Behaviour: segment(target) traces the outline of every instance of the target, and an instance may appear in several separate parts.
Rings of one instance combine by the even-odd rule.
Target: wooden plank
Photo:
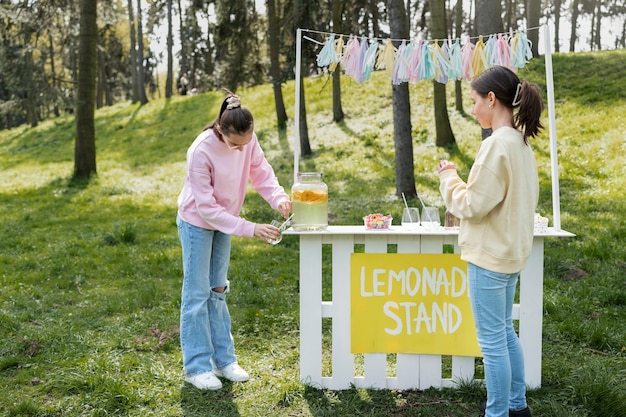
[[[333,239],[332,254],[332,302],[333,306],[332,315],[332,384],[331,389],[348,389],[353,382],[354,374],[354,357],[351,353],[351,342],[350,337],[351,331],[350,288],[350,258],[354,248],[354,240],[351,235],[337,236]]]
[[[475,372],[475,357],[457,356],[452,356],[452,380],[455,384],[471,382],[474,378]]]
[[[303,384],[322,387],[322,378],[321,374],[322,364],[322,322],[321,318],[322,308],[322,252],[321,237],[314,235],[301,235],[300,240],[300,330],[300,379]]]
[[[364,384],[369,388],[376,388],[380,389],[386,387],[386,354],[382,353],[371,353],[364,355],[364,366],[365,370],[364,375]],[[387,253],[387,236],[380,234],[371,234],[366,236],[365,237],[365,253]]]
[[[534,237],[532,251],[525,268],[521,273],[520,280],[519,330],[520,341],[524,353],[525,373],[526,384],[531,388],[539,388],[541,384],[542,340],[543,296],[543,269],[544,237]]]

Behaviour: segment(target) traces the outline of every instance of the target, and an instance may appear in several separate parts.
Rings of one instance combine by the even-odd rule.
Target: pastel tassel
[[[475,46],[471,61],[472,69],[474,76],[478,75],[488,68],[485,55],[485,45],[483,41],[483,37],[479,35],[479,39]]]
[[[372,71],[375,65],[378,52],[379,45],[378,40],[374,39],[367,50],[363,62],[362,66],[363,80],[366,81],[370,79]]]
[[[391,79],[393,79],[394,68],[395,56],[395,48],[391,40],[387,39],[384,46],[382,51],[378,57],[376,65],[376,69],[384,69],[387,75]]]
[[[425,42],[422,46],[422,55],[420,59],[419,74],[419,80],[433,80],[435,77],[435,70],[433,60],[430,49],[429,45]]]
[[[437,82],[445,84],[448,80],[448,70],[450,66],[448,56],[444,49],[439,44],[437,39],[434,44],[430,45],[430,52],[433,59],[434,78]]]
[[[318,54],[316,61],[318,67],[327,67],[332,63],[337,61],[337,58],[335,48],[335,36],[336,35],[332,34],[327,37],[323,47]]]
[[[331,63],[328,68],[330,72],[334,72],[336,69],[341,60],[343,55],[344,45],[343,34],[338,37],[340,38],[335,41],[335,48],[336,60]]]
[[[532,44],[527,38],[525,33],[516,31],[516,35],[511,41],[511,50],[513,51],[512,58],[512,64],[514,67],[521,68],[533,57],[532,52]]]
[[[367,52],[369,47],[368,46],[367,38],[363,37],[358,54],[358,59],[356,62],[357,66],[355,70],[355,79],[358,83],[365,81],[364,67],[364,63]]]
[[[407,52],[407,47],[406,40],[403,40],[400,46],[397,48],[394,66],[394,74],[392,80],[393,85],[398,85],[404,82],[407,82],[409,78],[408,61],[406,56]],[[410,50],[408,52],[410,55]]]
[[[472,43],[470,38],[468,38],[466,43],[463,46],[461,50],[462,52],[463,80],[470,81],[474,78],[474,74],[471,63],[472,63],[472,59],[475,47]]]
[[[360,52],[361,47],[358,38],[355,37],[350,39],[346,45],[345,52],[342,57],[341,64],[344,69],[346,74],[351,76],[356,79],[358,76],[359,78],[361,72],[359,60]]]
[[[409,81],[414,83],[419,81],[419,64],[421,57],[421,47],[423,42],[420,38],[415,44],[413,40],[411,42],[413,45],[408,61],[409,77]]]
[[[512,69],[511,50],[507,41],[502,34],[498,34],[496,39],[495,46],[493,56],[493,65],[500,65]]]
[[[452,45],[451,45],[449,54],[450,58],[450,62],[449,77],[455,80],[461,80],[463,76],[462,55],[460,43],[458,37]]]
[[[484,54],[485,58],[486,68],[488,68],[494,65],[494,56],[495,44],[496,40],[494,35],[493,34],[488,37],[488,39],[486,43],[485,41]]]

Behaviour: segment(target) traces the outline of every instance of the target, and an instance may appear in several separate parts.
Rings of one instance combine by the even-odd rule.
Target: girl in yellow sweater
[[[502,66],[495,66],[483,72],[471,83],[472,113],[483,128],[492,128],[492,134],[482,142],[466,183],[460,178],[453,163],[443,159],[437,167],[440,178],[440,190],[448,210],[460,220],[459,241],[462,259],[468,262],[470,296],[479,344],[483,355],[487,390],[487,399],[483,417],[531,417],[526,401],[523,353],[512,323],[512,309],[517,280],[530,254],[533,240],[534,216],[539,194],[538,174],[534,155],[528,139],[536,136],[543,127],[540,121],[544,103],[538,86],[522,80],[511,70]]]

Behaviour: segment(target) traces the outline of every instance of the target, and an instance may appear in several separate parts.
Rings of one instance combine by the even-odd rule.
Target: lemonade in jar
[[[293,229],[297,231],[314,231],[327,229],[328,223],[328,187],[322,180],[322,174],[314,172],[297,173],[297,181],[292,188],[292,193]]]

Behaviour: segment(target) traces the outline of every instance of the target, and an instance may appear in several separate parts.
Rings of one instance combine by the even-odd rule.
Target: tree
[[[137,66],[136,44],[135,21],[134,13],[133,8],[133,0],[127,0],[128,14],[129,23],[130,41],[130,59],[131,81],[132,86],[131,91],[131,99],[133,103],[139,101],[139,86]]]
[[[462,33],[463,13],[463,0],[457,0],[457,4],[455,8],[454,31],[456,37],[459,39]],[[462,84],[461,80],[455,80],[455,109],[460,113],[464,113],[463,99],[462,90]]]
[[[481,35],[485,36],[490,34],[504,32],[502,18],[500,13],[501,9],[501,5],[499,0],[476,0],[475,15],[475,21],[476,35]]]
[[[299,117],[299,130],[300,156],[308,156],[312,155],[308,132],[305,101],[305,92],[303,78],[301,75],[300,80],[300,110],[298,115],[294,115],[294,117]],[[308,15],[307,10],[307,6],[308,2],[305,0],[294,0],[293,11],[293,19],[294,25],[293,30],[307,26],[307,19]],[[296,49],[294,44],[294,51]],[[305,53],[302,50],[301,53]]]
[[[455,143],[455,139],[448,116],[447,105],[446,84],[437,81],[433,81],[434,97],[434,110],[436,133],[436,146],[442,147],[451,145]],[[431,0],[431,28],[432,36],[436,39],[442,39],[446,38],[445,7],[445,0]]]
[[[417,195],[415,184],[413,151],[409,90],[407,82],[399,84],[392,84],[392,98],[394,129],[395,160],[396,194],[399,196],[403,194],[407,197],[414,197]],[[403,0],[388,0],[387,4],[391,39],[407,39],[409,35],[405,8]]]
[[[570,42],[570,46],[569,51],[574,53],[575,49],[575,45],[577,40],[577,32],[578,19],[580,11],[579,4],[579,0],[573,0],[572,7],[571,27]],[[558,34],[556,36],[558,39]]]
[[[167,0],[167,42],[167,70],[165,90],[165,95],[167,99],[173,95],[173,31],[172,16],[173,0]]]
[[[266,80],[264,72],[259,61],[260,53],[258,31],[259,23],[253,0],[216,0],[216,15],[215,39],[216,51],[215,59],[222,86],[234,92],[240,86],[254,85]]]
[[[541,4],[541,0],[528,0],[526,7],[527,27],[532,28],[539,27],[540,19]],[[528,32],[528,38],[531,43],[531,48],[533,56],[538,56],[539,30],[532,30]]]
[[[278,21],[279,20],[276,5],[276,0],[267,0],[267,10],[268,30],[269,34],[268,39],[270,55],[270,72],[274,97],[278,128],[285,129],[288,119],[284,103],[282,92],[282,76],[280,66],[280,44],[279,35],[280,29]]]
[[[476,0],[475,25],[477,35],[487,36],[494,33],[499,33],[503,31],[503,26],[502,19],[500,15],[500,5],[499,0]],[[485,138],[491,135],[492,129],[482,129],[482,137]]]
[[[74,174],[75,179],[92,177],[96,172],[95,125],[94,117],[95,111],[95,103],[97,60],[97,0],[80,0],[80,6],[79,55],[76,112],[76,132]]]
[[[554,0],[554,7],[553,11],[555,32],[554,41],[554,50],[556,54],[560,52],[559,40],[560,26],[561,8],[562,0]]]
[[[344,114],[341,102],[341,69],[339,63],[332,75],[333,96],[332,94],[333,120],[335,122],[341,122],[344,118]],[[333,31],[336,33],[342,33],[343,29],[342,24],[342,15],[344,1],[340,0],[332,0],[332,13]]]
[[[137,62],[134,64],[137,65],[138,77],[138,84],[139,100],[142,105],[147,103],[148,101],[146,94],[145,85],[144,58],[143,26],[141,4],[141,0],[137,0]]]

